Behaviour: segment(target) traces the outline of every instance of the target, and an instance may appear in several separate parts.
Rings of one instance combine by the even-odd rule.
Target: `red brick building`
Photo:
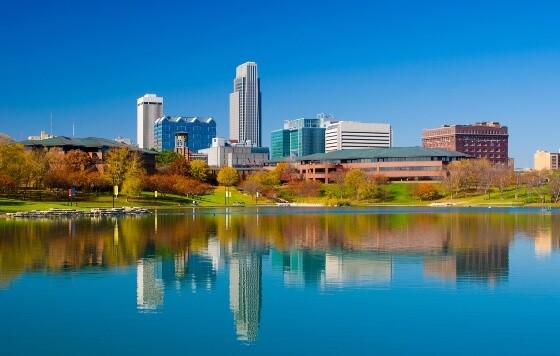
[[[486,158],[493,163],[497,163],[508,164],[508,130],[507,126],[502,126],[497,122],[480,122],[469,125],[444,125],[438,128],[430,129],[424,129],[422,133],[422,144],[424,148],[441,148],[449,150],[456,151],[471,155],[478,158]]]

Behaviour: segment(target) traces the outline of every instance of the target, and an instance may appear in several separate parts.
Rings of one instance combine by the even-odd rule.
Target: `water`
[[[406,353],[501,354],[556,354],[556,335],[560,325],[560,212],[514,208],[466,209],[390,208],[386,209],[354,208],[329,209],[321,208],[239,208],[162,211],[153,216],[64,220],[0,220],[0,354],[148,354],[176,352],[195,354],[402,354]]]

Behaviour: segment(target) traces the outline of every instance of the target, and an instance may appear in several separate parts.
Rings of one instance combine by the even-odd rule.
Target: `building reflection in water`
[[[246,239],[234,241],[230,244],[229,269],[229,278],[230,308],[232,311],[238,340],[247,341],[257,341],[262,299],[262,253],[258,251]]]
[[[147,311],[154,310],[163,305],[163,298],[164,294],[163,289],[162,268],[161,257],[149,257],[140,259],[137,263],[137,305],[138,309]]]

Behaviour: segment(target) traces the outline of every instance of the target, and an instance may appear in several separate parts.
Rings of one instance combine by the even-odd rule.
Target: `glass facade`
[[[317,127],[300,127],[298,128],[294,128],[272,131],[271,136],[271,159],[279,159],[283,157],[300,157],[316,153],[325,153],[325,128]],[[304,119],[302,119],[293,121],[299,121]],[[315,121],[313,118],[313,124]]]
[[[213,118],[183,117],[172,117],[168,116],[157,119],[154,125],[154,134],[155,148],[160,151],[165,150],[174,150],[175,142],[175,134],[178,132],[186,132],[188,135],[188,147],[190,151],[197,152],[201,149],[210,148],[212,141],[216,136],[216,123]]]

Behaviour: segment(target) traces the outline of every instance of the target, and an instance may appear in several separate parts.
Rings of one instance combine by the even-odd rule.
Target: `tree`
[[[143,176],[145,175],[145,171],[142,165],[140,154],[136,152],[129,152],[128,158],[128,162],[126,170],[122,184],[122,191],[127,197],[127,201],[130,196],[139,196],[142,190],[143,186]]]
[[[170,164],[176,160],[181,159],[185,160],[185,158],[180,154],[174,151],[170,150],[164,150],[159,153],[161,154],[156,155],[156,163],[158,167],[166,166],[166,165]]]
[[[321,191],[322,183],[318,181],[304,180],[292,180],[289,184],[288,189],[295,195],[301,197],[316,197],[320,195]]]
[[[128,148],[124,147],[114,148],[109,150],[105,161],[105,172],[109,180],[114,185],[120,186],[125,179],[125,175],[127,171],[127,166],[129,162],[129,152]]]
[[[227,166],[220,169],[217,176],[217,180],[220,185],[227,187],[233,186],[237,184],[239,180],[239,177],[237,172],[234,168]]]
[[[438,188],[435,184],[431,183],[419,183],[414,186],[412,194],[415,197],[421,200],[435,200],[440,198],[442,196],[439,192]]]
[[[228,200],[229,196],[228,188],[238,183],[239,177],[237,171],[231,167],[227,166],[220,169],[217,176],[217,180],[220,185],[225,186],[225,203],[226,205]]]
[[[64,163],[66,166],[67,171],[72,172],[89,172],[95,169],[95,166],[93,161],[89,154],[83,151],[79,150],[69,150],[64,156]]]
[[[547,171],[547,175],[549,183],[549,189],[552,203],[557,203],[560,197],[560,172],[557,170],[552,170],[548,172]]]
[[[262,185],[259,173],[254,173],[250,175],[241,183],[241,189],[246,192],[252,197],[254,197],[258,191],[263,192]]]
[[[205,161],[199,160],[194,160],[190,162],[190,169],[191,177],[201,182],[207,182],[208,178],[209,177],[211,172],[209,167],[207,163]]]
[[[186,161],[184,157],[179,157],[170,163],[165,171],[165,173],[172,175],[178,175],[188,177],[191,175],[191,164],[187,161]]]
[[[346,175],[344,179],[344,185],[348,194],[352,195],[355,199],[359,199],[359,189],[363,184],[367,182],[367,177],[364,171],[358,168],[354,168],[349,171]]]

